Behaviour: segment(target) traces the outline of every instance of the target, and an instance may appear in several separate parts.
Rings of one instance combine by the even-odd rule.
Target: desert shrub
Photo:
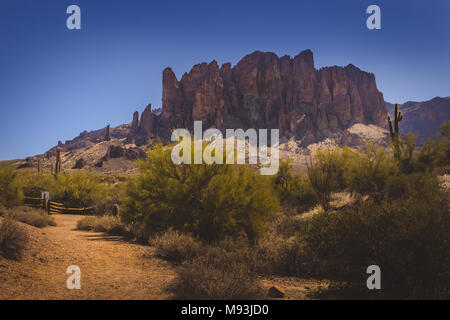
[[[274,177],[273,181],[275,186],[275,188],[280,195],[280,199],[285,202],[289,197],[290,188],[290,184],[291,184],[293,179],[293,175],[291,171],[292,166],[289,160],[280,159],[279,168],[277,172]]]
[[[26,196],[31,197],[40,197],[42,191],[50,191],[51,200],[63,203],[65,207],[81,208],[84,207],[97,206],[97,213],[103,213],[112,207],[113,197],[117,192],[112,192],[106,183],[102,182],[102,178],[95,175],[88,171],[79,171],[71,173],[66,172],[58,174],[57,177],[51,174],[24,172],[20,174],[20,183]]]
[[[42,191],[50,191],[52,197],[56,186],[56,182],[54,175],[50,174],[38,173],[27,171],[23,171],[25,172],[21,172],[19,179],[25,196],[30,197],[40,197]]]
[[[311,159],[309,164],[307,167],[307,176],[318,198],[320,203],[324,209],[330,209],[331,193],[345,188],[345,169],[350,153],[348,148],[335,148],[332,150],[324,148],[316,151]]]
[[[0,204],[1,204],[7,207],[11,207],[20,204],[23,200],[23,193],[20,182],[18,178],[17,171],[13,167],[0,166]]]
[[[291,165],[289,161],[281,160],[278,173],[273,177],[274,188],[279,198],[281,203],[297,208],[300,211],[308,210],[318,203],[318,199],[315,190],[306,176],[300,175],[295,175],[291,173]]]
[[[407,134],[402,137],[398,137],[390,143],[391,147],[394,149],[394,153],[398,154],[397,159],[399,167],[401,173],[408,174],[416,172],[431,172],[436,167],[444,167],[450,165],[450,120],[443,123],[438,134],[434,139],[429,139],[418,151],[416,147],[416,136],[412,134]]]
[[[98,218],[99,217],[90,216],[86,216],[77,221],[77,229],[80,230],[90,231],[94,229],[94,225],[95,225]]]
[[[372,143],[366,142],[362,151],[353,151],[348,158],[345,168],[345,178],[350,191],[356,193],[363,195],[367,195],[379,201],[382,199],[386,183],[389,177],[396,174],[398,170],[395,162],[392,156],[388,153],[386,149],[378,146]]]
[[[106,197],[96,203],[96,212],[100,214],[112,214],[113,210],[113,207],[115,204],[120,205],[124,197],[126,192],[126,188],[127,184],[123,182],[119,182],[109,186],[104,185],[106,189]]]
[[[270,234],[267,236],[270,237],[274,236],[276,237],[280,236],[286,238],[296,235],[301,229],[305,221],[301,214],[293,215],[289,215],[281,213],[275,217],[272,221],[269,230]]]
[[[88,171],[81,172],[67,173],[59,174],[55,183],[54,190],[52,190],[52,198],[56,201],[61,202],[68,207],[85,207],[96,206],[107,198],[107,192],[108,190],[107,185],[101,182],[99,177]]]
[[[436,138],[428,140],[422,147],[416,156],[417,160],[418,166],[422,171],[428,170],[429,171],[435,167],[445,167],[450,165],[450,120],[443,123],[438,134]]]
[[[17,223],[10,219],[3,219],[0,222],[0,254],[4,257],[8,259],[20,259],[24,248],[25,248],[27,240],[26,234],[24,230],[20,228],[20,227]]]
[[[436,158],[437,164],[442,166],[446,166],[450,165],[450,120],[449,120],[442,124],[439,134],[438,138],[439,140],[436,153]]]
[[[444,196],[437,191],[416,197],[411,192],[409,196],[379,203],[367,201],[360,206],[336,212],[328,211],[316,215],[306,224],[300,235],[300,241],[304,247],[303,255],[308,263],[303,271],[318,276],[334,277],[346,280],[365,281],[366,277],[365,271],[368,266],[374,264],[380,266],[383,276],[383,290],[387,295],[405,298],[435,298],[444,297],[447,289],[445,284],[449,278],[449,244],[448,231],[450,227],[448,204]]]
[[[434,174],[417,172],[409,175],[403,174],[390,176],[386,181],[384,196],[387,199],[393,200],[412,197],[425,199],[429,198],[434,200],[436,196],[440,194],[440,188],[438,179]]]
[[[40,209],[28,207],[22,206],[24,207],[17,207],[13,209],[8,210],[7,216],[17,221],[19,221],[35,227],[42,228],[48,226],[56,226],[56,223],[53,217],[49,216],[46,211]]]
[[[261,240],[256,248],[257,252],[257,269],[260,273],[272,275],[274,274],[284,276],[297,276],[301,275],[301,268],[303,262],[301,246],[300,242],[294,237],[287,238],[279,237],[269,237]]]
[[[177,264],[185,261],[189,261],[196,257],[201,253],[203,246],[201,242],[190,235],[184,234],[177,231],[169,230],[150,239],[149,244],[156,248],[156,253],[163,258],[169,261]]]
[[[244,234],[251,240],[256,239],[263,234],[273,211],[277,205],[277,197],[273,194],[270,184],[262,177],[246,166],[237,166],[213,164],[187,165],[175,165],[171,159],[171,149],[158,144],[149,153],[149,160],[139,162],[140,175],[128,183],[127,192],[123,207],[121,218],[134,229],[137,224],[150,234],[155,234],[171,228],[178,231],[190,233],[206,241],[216,241],[228,236],[235,237]]]
[[[82,230],[99,232],[103,232],[107,233],[111,235],[127,235],[127,231],[126,228],[117,217],[105,215],[100,217],[88,216],[84,217],[77,222],[77,229]]]
[[[7,208],[5,207],[0,203],[0,217],[5,215],[7,211]]]
[[[263,297],[262,291],[258,283],[258,279],[251,265],[245,257],[247,251],[243,250],[228,250],[222,247],[208,247],[203,254],[192,260],[183,264],[178,271],[178,276],[172,288],[176,298],[181,299],[201,299],[224,300],[247,299],[257,299]]]

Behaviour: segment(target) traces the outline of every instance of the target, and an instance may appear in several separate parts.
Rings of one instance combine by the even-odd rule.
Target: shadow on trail
[[[88,235],[83,235],[84,238],[89,241],[107,241],[114,242],[127,243],[127,241],[121,236],[110,235],[104,234],[86,234]]]

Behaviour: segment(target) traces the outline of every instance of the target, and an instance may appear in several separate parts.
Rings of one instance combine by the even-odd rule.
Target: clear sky
[[[420,101],[450,94],[450,0],[391,0],[385,1],[265,0],[183,0],[179,1],[165,0],[0,0],[0,159],[20,158],[44,152],[61,140],[71,139],[84,130],[92,130],[130,122],[134,111],[142,111],[149,102],[155,107],[161,106],[162,72],[165,67],[171,66],[179,78],[195,64],[215,59],[220,64],[227,62],[236,63],[245,55],[257,50],[274,52],[280,56],[287,54],[293,56],[308,48],[313,51],[316,67],[353,64],[364,70],[375,73],[378,89],[383,92],[386,101],[401,103],[410,100]],[[373,3],[381,7],[381,30],[367,30],[365,9]],[[74,3],[81,8],[81,30],[68,30],[66,26],[66,8]]]

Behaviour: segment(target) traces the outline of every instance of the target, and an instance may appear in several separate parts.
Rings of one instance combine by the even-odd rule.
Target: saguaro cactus
[[[106,141],[110,141],[110,126],[109,124],[106,128],[105,139]]]
[[[112,213],[114,217],[115,215],[115,217],[119,216],[119,206],[118,204],[114,204],[112,208]]]
[[[393,144],[394,151],[394,155],[398,160],[400,157],[400,143],[399,126],[399,122],[403,119],[403,115],[398,109],[398,104],[395,104],[394,117],[394,125],[390,116],[388,114],[388,121],[391,139]]]
[[[58,147],[56,150],[56,157],[55,170],[55,174],[56,176],[59,172],[60,174],[61,168],[61,149]]]
[[[38,159],[37,168],[38,173],[41,173],[41,161],[42,160]]]

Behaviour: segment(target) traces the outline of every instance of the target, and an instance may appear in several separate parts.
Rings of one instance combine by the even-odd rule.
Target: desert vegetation
[[[50,216],[48,214],[45,210],[23,206],[19,206],[12,209],[8,209],[4,210],[0,214],[7,218],[28,224],[38,228],[42,228],[48,226],[55,226],[56,224],[55,220]]]
[[[11,219],[0,219],[0,256],[8,259],[12,259],[19,260],[25,247],[26,247],[27,237],[25,233],[16,222]]]
[[[312,154],[305,172],[293,172],[289,161],[281,161],[278,173],[270,178],[261,176],[251,166],[213,165],[174,165],[170,157],[171,147],[156,143],[149,152],[147,160],[138,161],[140,172],[137,176],[118,180],[96,176],[88,172],[48,174],[24,172],[20,173],[10,168],[0,167],[2,195],[0,202],[5,207],[0,239],[2,254],[8,255],[15,243],[20,247],[24,242],[15,230],[14,219],[35,225],[32,219],[49,219],[39,212],[23,210],[26,214],[10,214],[10,208],[17,208],[24,196],[32,196],[43,190],[50,191],[53,199],[72,206],[96,206],[98,215],[79,218],[78,229],[120,235],[154,247],[158,256],[173,263],[179,274],[171,287],[175,297],[182,299],[256,299],[267,296],[257,280],[261,277],[275,275],[281,276],[326,278],[348,284],[338,290],[351,295],[372,298],[448,298],[449,262],[449,242],[450,218],[448,208],[448,189],[443,188],[438,177],[448,171],[450,158],[450,122],[443,124],[440,135],[418,149],[414,136],[400,136],[397,132],[399,114],[392,125],[391,142],[387,148],[368,141],[359,149],[344,148],[322,149]],[[365,286],[366,267],[373,264],[379,265],[382,271],[382,291],[371,294]],[[112,203],[120,204],[120,215],[111,216]]]

